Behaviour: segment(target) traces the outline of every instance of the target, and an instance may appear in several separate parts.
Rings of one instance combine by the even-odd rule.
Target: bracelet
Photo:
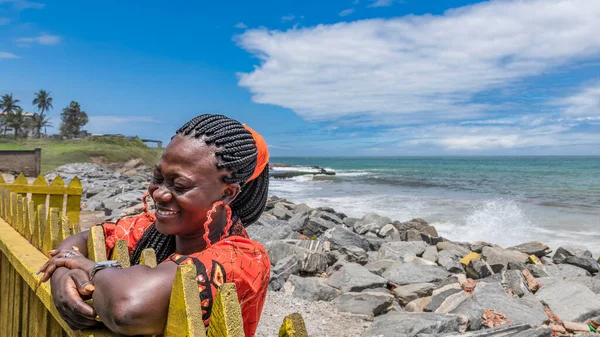
[[[104,261],[96,263],[92,269],[90,273],[90,282],[93,281],[95,274],[99,271],[103,269],[110,268],[122,268],[122,266],[119,261],[113,260],[107,260],[109,261]]]

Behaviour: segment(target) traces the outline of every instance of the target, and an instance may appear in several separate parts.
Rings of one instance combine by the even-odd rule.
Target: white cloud
[[[0,52],[0,59],[15,59],[20,58],[16,55],[8,52]]]
[[[287,21],[291,21],[295,19],[295,16],[291,14],[284,16],[281,17],[281,21],[285,22]]]
[[[132,135],[144,132],[144,128],[150,123],[154,124],[163,122],[152,117],[142,116],[119,116],[105,115],[101,116],[95,115],[97,116],[89,116],[89,123],[86,125],[85,129],[92,133],[100,134],[113,133],[121,133],[127,135]]]
[[[12,4],[15,8],[19,10],[30,9],[42,9],[46,6],[42,3],[36,2],[35,1],[23,0],[0,0],[0,4],[7,3]]]
[[[5,25],[7,25],[12,21],[8,18],[4,17],[0,17],[0,26]]]
[[[600,117],[600,82],[583,89],[578,93],[557,101],[556,103],[565,106],[563,116],[569,118]]]
[[[20,43],[37,43],[41,45],[55,45],[59,43],[60,43],[61,39],[60,37],[55,35],[41,34],[40,36],[34,37],[20,38],[16,40]]]
[[[367,6],[370,7],[387,7],[391,6],[394,2],[400,2],[402,1],[386,0],[376,0],[371,4]]]
[[[249,28],[242,22],[237,23],[234,27],[236,28],[243,29]]]
[[[284,31],[250,30],[239,36],[239,45],[259,58],[262,62],[251,73],[239,73],[239,85],[250,89],[254,102],[276,105],[291,109],[307,120],[344,120],[387,124],[458,118],[470,118],[484,114],[491,108],[487,105],[471,103],[475,94],[488,90],[505,87],[519,80],[544,73],[571,62],[587,58],[598,58],[600,45],[600,0],[498,0],[450,10],[440,16],[410,16],[392,19],[374,19]]]
[[[349,9],[342,10],[339,14],[339,16],[344,17],[353,13],[354,13],[355,10],[353,8],[349,8]]]

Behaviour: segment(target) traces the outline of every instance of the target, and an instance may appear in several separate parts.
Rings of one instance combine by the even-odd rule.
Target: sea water
[[[337,172],[335,176],[302,176],[286,179],[270,179],[270,194],[286,198],[297,203],[303,202],[312,207],[329,206],[352,217],[361,217],[369,211],[402,221],[421,217],[437,228],[440,235],[452,240],[469,242],[481,240],[507,247],[534,240],[541,241],[555,249],[564,244],[579,244],[588,247],[597,258],[600,254],[600,156],[532,156],[502,157],[490,156],[486,157],[407,157],[355,158],[290,157],[272,158],[270,163],[285,163],[294,167],[275,168],[271,171],[317,171],[311,166],[317,166]]]

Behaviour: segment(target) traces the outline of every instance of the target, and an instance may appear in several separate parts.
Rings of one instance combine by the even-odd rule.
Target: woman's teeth
[[[157,209],[157,213],[159,213],[161,215],[166,216],[178,214],[179,212],[174,211],[166,210]]]

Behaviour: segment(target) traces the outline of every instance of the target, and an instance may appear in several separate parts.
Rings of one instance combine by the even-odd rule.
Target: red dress
[[[264,303],[267,292],[270,275],[270,261],[263,246],[249,238],[241,222],[236,221],[224,238],[203,251],[189,255],[171,254],[165,261],[169,260],[179,264],[192,264],[196,265],[197,275],[196,279],[200,292],[200,298],[205,327],[209,322],[212,306],[212,302],[218,288],[224,283],[235,283],[243,317],[245,336],[254,336]],[[105,240],[108,257],[118,239],[123,239],[127,241],[130,255],[146,229],[155,221],[154,213],[146,213],[135,217],[121,219],[114,223],[104,223]]]

